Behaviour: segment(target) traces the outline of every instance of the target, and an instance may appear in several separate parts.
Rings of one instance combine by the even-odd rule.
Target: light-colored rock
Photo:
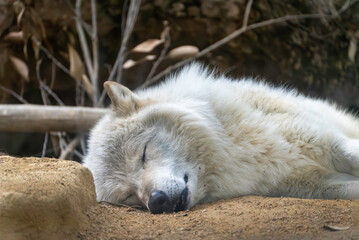
[[[15,158],[7,156],[0,156],[0,233],[1,239],[76,239],[83,216],[83,212],[96,203],[94,186],[92,176],[89,170],[78,163],[71,161],[43,158]]]

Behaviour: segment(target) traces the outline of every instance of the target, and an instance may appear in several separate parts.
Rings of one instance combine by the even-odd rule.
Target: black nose
[[[151,213],[156,214],[157,214],[165,212],[169,212],[171,208],[171,205],[170,200],[167,194],[162,191],[158,191],[158,190],[151,193],[150,198],[148,202],[148,206]]]

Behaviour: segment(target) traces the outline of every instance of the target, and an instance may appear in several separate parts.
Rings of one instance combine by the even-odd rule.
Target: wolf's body
[[[159,86],[134,93],[116,83],[107,83],[106,88],[114,106],[114,111],[102,119],[93,130],[89,142],[89,152],[83,163],[92,171],[95,181],[98,200],[144,205],[154,213],[169,212],[191,208],[196,204],[221,199],[247,195],[283,196],[332,199],[336,198],[349,199],[359,198],[359,121],[349,114],[326,102],[305,97],[296,92],[281,88],[274,88],[266,84],[246,79],[235,81],[222,77],[216,79],[194,64],[182,70],[178,75],[171,77]]]

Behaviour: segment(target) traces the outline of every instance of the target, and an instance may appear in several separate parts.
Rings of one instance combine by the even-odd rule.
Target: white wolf
[[[145,206],[153,213],[171,212],[189,209],[197,204],[222,199],[247,195],[281,196],[307,198],[342,199],[359,199],[359,121],[353,116],[324,101],[309,98],[299,94],[293,90],[272,87],[265,83],[249,79],[231,80],[223,76],[216,78],[199,64],[191,64],[176,75],[171,76],[161,85],[134,93],[120,84],[106,81],[105,87],[113,105],[113,111],[101,119],[91,132],[88,154],[83,163],[92,171],[95,183],[98,200]]]

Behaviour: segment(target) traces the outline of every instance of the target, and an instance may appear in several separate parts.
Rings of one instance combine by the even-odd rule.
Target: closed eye
[[[120,202],[124,202],[133,197],[133,195],[131,194],[129,195],[123,200]]]
[[[141,204],[141,202],[140,202],[135,194],[132,194],[128,196],[125,200],[121,201],[121,203],[126,205],[133,206],[140,206]]]
[[[142,164],[144,164],[146,160],[146,152],[147,144],[144,148],[142,156]]]

